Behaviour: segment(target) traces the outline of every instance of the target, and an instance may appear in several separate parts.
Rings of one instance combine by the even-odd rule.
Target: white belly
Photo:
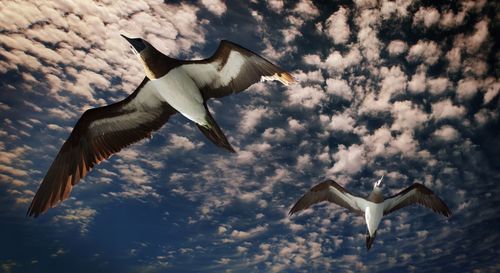
[[[159,95],[163,99],[184,116],[200,125],[208,125],[206,118],[206,110],[203,104],[203,99],[200,91],[193,80],[181,69],[175,68],[162,77],[152,81]]]
[[[382,218],[383,214],[383,203],[378,204],[376,203],[371,202],[367,202],[365,209],[365,218],[369,233],[372,237],[374,235]]]

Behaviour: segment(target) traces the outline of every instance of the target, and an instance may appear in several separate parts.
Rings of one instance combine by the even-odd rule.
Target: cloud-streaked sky
[[[195,2],[129,1],[1,1],[0,12],[0,272],[438,272],[495,272],[500,270],[500,185],[499,100],[498,5],[493,1],[385,1],[367,0],[343,1],[236,1],[203,0]],[[142,37],[171,57],[188,59],[209,57],[224,38],[249,48],[292,72],[300,83],[287,87],[277,83],[258,83],[238,95],[209,101],[209,107],[237,153],[231,154],[214,146],[184,116],[176,115],[150,139],[130,146],[98,166],[74,188],[70,199],[35,220],[24,216],[38,185],[76,121],[85,110],[119,101],[132,92],[145,76],[140,63],[120,34]],[[422,207],[407,208],[382,219],[373,248],[367,254],[364,239],[366,228],[363,219],[331,204],[321,204],[289,219],[287,212],[296,200],[312,186],[329,177],[357,194],[367,196],[375,180],[386,174],[384,194],[391,195],[417,181],[427,185],[447,203],[454,215],[447,220]]]

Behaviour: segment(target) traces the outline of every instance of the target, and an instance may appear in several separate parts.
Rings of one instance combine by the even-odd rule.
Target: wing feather
[[[295,204],[290,211],[288,215],[292,215],[300,211],[304,210],[317,203],[324,201],[328,201],[334,203],[347,209],[358,214],[363,214],[362,206],[363,202],[363,199],[349,192],[339,184],[332,180],[327,180],[321,183],[320,183],[315,186],[308,192],[301,197]]]
[[[392,212],[410,205],[418,204],[426,207],[431,209],[435,212],[447,217],[451,216],[451,212],[447,205],[436,195],[429,189],[423,185],[419,183],[414,183],[414,184],[402,191],[395,195],[388,198],[384,201],[384,216]]]
[[[295,80],[292,75],[250,50],[229,41],[223,40],[216,51],[213,56],[207,59],[196,61],[187,61],[181,66],[195,82],[206,100],[210,98],[217,98],[240,92],[246,89],[253,84],[262,80],[276,80],[286,85],[293,84]]]
[[[124,100],[117,103],[102,107],[88,110],[79,119],[68,138],[61,148],[44,178],[28,210],[27,215],[36,217],[69,197],[72,187],[78,183],[94,166],[129,145],[149,136],[151,132],[158,129],[167,122],[170,116],[177,112],[171,106],[164,102],[158,101],[154,104],[143,104],[136,99],[140,92],[151,92],[152,85],[146,77],[136,90]]]

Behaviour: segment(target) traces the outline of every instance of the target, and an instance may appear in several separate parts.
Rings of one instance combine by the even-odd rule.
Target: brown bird
[[[73,187],[97,164],[129,145],[147,137],[167,122],[170,116],[178,112],[195,123],[204,135],[216,145],[229,151],[235,152],[208,110],[207,99],[222,97],[243,91],[256,82],[266,80],[276,80],[286,85],[294,83],[295,79],[288,73],[252,51],[229,41],[221,41],[215,53],[209,58],[201,60],[180,60],[168,57],[140,38],[128,38],[122,35],[129,43],[143,65],[146,76],[134,92],[122,101],[102,107],[87,110],[78,121],[50,167],[31,203],[26,215],[35,217],[68,198]]]
[[[386,199],[384,199],[382,192],[381,193],[383,177],[374,184],[373,191],[369,194],[368,198],[359,197],[349,192],[333,180],[327,180],[315,186],[298,200],[289,212],[290,216],[313,205],[322,201],[329,201],[345,208],[364,217],[368,230],[366,238],[366,244],[367,250],[369,250],[376,236],[377,229],[382,217],[392,212],[410,205],[417,204],[430,208],[435,212],[447,217],[451,217],[451,212],[445,203],[429,189],[420,183],[415,183],[401,192]]]

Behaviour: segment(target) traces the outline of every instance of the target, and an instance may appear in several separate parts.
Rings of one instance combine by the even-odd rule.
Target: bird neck
[[[369,195],[367,199],[372,202],[377,203],[383,202],[384,198],[380,188],[376,187],[374,187],[374,188],[370,194]]]
[[[152,47],[148,47],[140,53],[140,59],[145,71],[146,76],[151,80],[158,79],[168,73],[172,67],[176,60],[169,57],[160,52]]]

